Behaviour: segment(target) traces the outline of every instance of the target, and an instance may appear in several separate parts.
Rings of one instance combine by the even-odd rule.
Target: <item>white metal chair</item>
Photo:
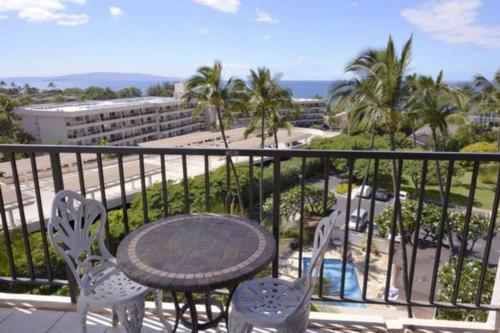
[[[314,238],[312,259],[307,274],[293,282],[272,278],[256,279],[244,283],[237,288],[232,298],[232,306],[229,318],[229,333],[250,333],[254,327],[276,329],[280,332],[287,333],[305,332],[307,328],[310,308],[310,301],[321,264],[331,239],[335,222],[338,216],[338,210],[321,220],[316,229]]]
[[[111,307],[113,311],[113,325],[116,326],[116,316],[124,329],[127,333],[140,332],[144,314],[144,297],[151,289],[134,282],[129,279],[118,269],[115,258],[110,254],[103,241],[103,232],[106,221],[106,210],[100,202],[93,200],[87,199],[75,192],[64,190],[56,194],[52,207],[52,213],[48,226],[48,232],[52,245],[68,264],[80,287],[80,294],[77,301],[77,309],[81,316],[82,331],[86,333],[86,321],[87,313],[90,308],[96,308]],[[97,248],[93,246],[96,240]],[[98,224],[97,228],[92,226]]]

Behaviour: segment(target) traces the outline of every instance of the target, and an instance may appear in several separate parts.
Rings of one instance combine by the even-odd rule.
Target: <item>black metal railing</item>
[[[121,209],[125,235],[130,230],[126,186],[127,178],[124,166],[124,156],[137,156],[139,163],[140,187],[144,223],[149,223],[145,159],[154,157],[160,160],[158,173],[161,184],[163,213],[168,216],[170,209],[168,204],[169,192],[166,167],[173,157],[180,159],[182,177],[179,183],[182,187],[185,212],[191,212],[190,190],[188,179],[188,158],[195,156],[202,157],[204,188],[204,210],[212,210],[209,159],[213,157],[226,158],[226,192],[231,193],[231,170],[228,162],[230,158],[244,157],[249,169],[249,179],[255,179],[254,165],[266,160],[266,167],[272,168],[272,188],[268,194],[272,196],[271,231],[276,240],[276,245],[280,245],[280,204],[283,187],[282,164],[291,157],[301,161],[297,174],[297,183],[301,189],[299,216],[298,265],[297,276],[301,276],[304,265],[305,202],[304,197],[308,161],[315,160],[322,166],[318,176],[323,182],[323,215],[327,215],[332,208],[327,205],[330,188],[331,162],[337,160],[346,161],[347,193],[344,204],[335,206],[345,213],[345,220],[338,222],[340,241],[341,266],[340,291],[338,295],[325,295],[323,279],[319,279],[319,292],[314,296],[317,300],[341,302],[446,308],[498,310],[498,306],[481,302],[495,234],[500,195],[500,170],[496,179],[496,187],[491,199],[491,213],[481,257],[482,261],[479,282],[476,289],[475,302],[465,303],[459,301],[458,292],[463,280],[460,273],[456,277],[450,302],[436,301],[436,293],[439,287],[438,274],[445,239],[454,170],[460,162],[473,164],[465,213],[464,229],[460,246],[455,253],[457,265],[456,270],[460,272],[468,255],[466,247],[470,226],[480,166],[486,163],[500,163],[500,154],[486,153],[453,153],[366,151],[288,150],[170,148],[22,145],[0,145],[0,154],[9,159],[13,180],[13,186],[2,182],[0,193],[0,215],[2,223],[3,250],[6,254],[10,276],[0,277],[0,284],[26,284],[60,286],[69,284],[72,298],[76,297],[75,279],[57,279],[54,274],[46,234],[45,222],[47,217],[42,206],[41,181],[37,171],[36,157],[43,154],[50,156],[52,171],[51,180],[54,192],[64,189],[65,175],[61,167],[60,153],[74,153],[76,168],[72,171],[78,180],[80,193],[88,195],[81,154],[95,154],[101,200],[106,206],[108,202],[103,164],[103,157],[116,160],[119,182],[119,204],[107,208]],[[364,258],[361,283],[361,294],[358,298],[346,295],[346,279],[351,237],[357,232],[349,229],[349,218],[353,200],[354,166],[357,160],[372,160],[373,170],[369,183],[375,193],[381,181],[379,174],[382,160],[394,161],[397,182],[394,188],[398,194],[406,162],[416,160],[422,161],[419,186],[415,197],[417,201],[415,225],[412,235],[397,240],[398,221],[401,217],[401,200],[399,195],[394,195],[394,213],[391,221],[385,281],[381,297],[369,297],[371,261],[374,254],[376,200],[373,194],[369,200],[368,223],[364,248]],[[420,250],[418,246],[428,174],[434,160],[446,164],[444,197],[440,204],[441,214],[431,268],[429,293],[424,297],[415,295],[415,272],[421,268],[416,259]],[[401,257],[408,255],[408,267],[404,267],[404,278],[408,282],[399,299],[392,299],[389,294],[397,243],[403,242]],[[26,217],[23,192],[25,187],[23,182],[32,182],[35,198],[34,205],[39,227],[37,231],[30,230]],[[42,277],[37,275],[33,267],[32,249],[30,245],[30,236],[32,232],[40,232],[42,240],[41,244],[46,269]],[[27,270],[21,274],[16,270],[17,258],[13,255],[12,240],[13,234],[19,235],[18,229],[23,240]],[[7,190],[14,192],[19,225],[13,226],[8,224],[3,192]],[[250,181],[245,194],[248,198],[245,212],[251,219],[258,219],[258,207],[254,210],[255,197],[260,192],[256,188],[258,182]],[[19,158],[28,158],[31,163],[30,178],[19,176],[18,165]],[[271,267],[272,277],[280,276],[279,249]],[[105,231],[106,239],[109,245],[112,237],[108,225]]]

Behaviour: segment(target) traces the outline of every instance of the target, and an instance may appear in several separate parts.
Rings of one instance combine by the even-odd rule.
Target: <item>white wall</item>
[[[42,144],[52,144],[56,142],[67,143],[67,136],[66,121],[64,117],[39,117],[40,137]]]
[[[37,122],[38,122],[37,116],[22,116],[22,128],[23,128],[25,132],[29,133],[31,135],[38,141],[40,140],[40,130],[39,130]]]

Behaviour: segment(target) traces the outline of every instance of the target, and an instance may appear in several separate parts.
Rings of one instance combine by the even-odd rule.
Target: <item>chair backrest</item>
[[[322,262],[333,234],[334,226],[339,214],[337,209],[336,211],[321,220],[317,227],[315,231],[313,243],[312,257],[306,276],[306,284],[310,284],[312,289],[318,277]]]
[[[315,231],[313,243],[312,258],[306,274],[295,282],[296,285],[300,285],[304,290],[300,304],[295,311],[301,311],[301,308],[305,306],[308,307],[310,299],[320,271],[322,262],[333,234],[334,226],[339,214],[338,209],[331,214],[320,221]]]
[[[50,240],[53,246],[64,259],[70,268],[83,292],[87,294],[93,289],[91,272],[95,271],[95,267],[103,264],[107,259],[112,258],[104,243],[103,236],[103,232],[106,221],[106,211],[103,205],[99,201],[87,199],[74,191],[62,190],[56,194],[52,204],[52,208],[51,217],[48,224],[48,231]],[[93,248],[93,244],[97,239],[97,249]],[[97,230],[91,227],[98,222]]]

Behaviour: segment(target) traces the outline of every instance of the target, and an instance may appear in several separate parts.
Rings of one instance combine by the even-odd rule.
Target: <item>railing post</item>
[[[273,222],[272,230],[276,243],[276,251],[272,266],[272,274],[273,278],[277,278],[279,273],[278,271],[279,265],[279,247],[280,215],[280,190],[281,184],[280,175],[281,161],[280,157],[274,157],[273,164],[273,214],[272,220]]]
[[[51,152],[50,155],[50,159],[52,171],[52,175],[54,186],[55,194],[64,189],[64,184],[62,174],[60,159],[59,153]],[[68,283],[70,297],[72,303],[76,303],[77,299],[77,283],[75,278],[73,274],[66,264],[66,272]]]

